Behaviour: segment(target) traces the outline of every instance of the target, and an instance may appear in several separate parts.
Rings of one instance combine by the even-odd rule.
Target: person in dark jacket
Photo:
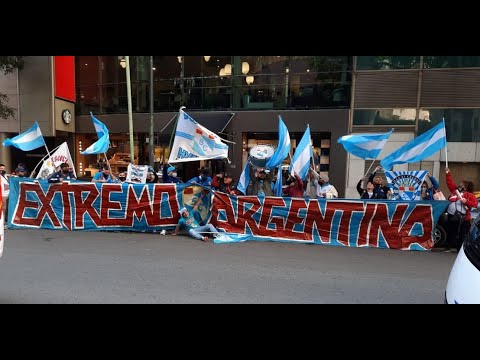
[[[212,179],[209,175],[211,174],[207,168],[202,168],[199,176],[196,176],[188,181],[186,184],[192,184],[199,185],[203,186],[207,188],[211,188]]]
[[[177,178],[177,171],[175,167],[168,164],[163,165],[162,174],[162,179],[163,183],[179,183],[183,182],[181,180]]]
[[[61,183],[65,180],[72,180],[76,179],[75,175],[74,174],[70,169],[69,165],[66,163],[62,163],[60,166],[60,170],[52,174],[48,177],[48,182],[51,183]]]
[[[374,184],[370,181],[367,182],[366,189],[363,189],[361,186],[362,181],[364,181],[364,179],[362,179],[358,182],[357,187],[356,187],[361,199],[378,199],[378,194],[374,192]]]
[[[382,167],[381,166],[377,166],[373,173],[369,177],[368,181],[373,183],[374,187],[374,192],[376,196],[376,198],[381,199],[388,199],[391,195],[392,197],[392,192],[390,188],[388,186],[384,186],[383,184],[383,180],[381,176],[376,175],[376,172],[382,169]]]

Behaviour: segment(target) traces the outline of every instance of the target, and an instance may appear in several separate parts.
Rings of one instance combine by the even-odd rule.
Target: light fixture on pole
[[[242,62],[242,74],[244,74],[244,75],[248,74],[248,73],[250,69],[249,63],[247,62]]]
[[[219,74],[219,76],[224,77],[222,76],[226,76],[225,68],[221,68],[223,69],[220,69]]]
[[[207,62],[210,60],[211,56],[204,56],[204,60]]]
[[[251,76],[246,76],[246,83],[249,85],[253,83],[254,81],[254,76],[253,76],[249,75]]]
[[[119,56],[119,62],[121,67],[125,69],[126,67],[126,61],[124,56]]]
[[[225,74],[226,76],[230,76],[232,72],[232,65],[230,64],[226,64],[224,68]]]
[[[179,63],[182,63],[182,56],[177,56],[177,59]]]

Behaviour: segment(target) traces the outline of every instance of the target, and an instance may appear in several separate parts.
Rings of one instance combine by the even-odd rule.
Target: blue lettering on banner
[[[180,147],[178,151],[177,158],[178,159],[190,158],[194,158],[198,157],[198,156]]]

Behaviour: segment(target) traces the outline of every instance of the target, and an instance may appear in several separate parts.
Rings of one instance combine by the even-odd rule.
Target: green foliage
[[[22,69],[24,64],[23,57],[19,56],[0,56],[0,71],[5,75],[12,73],[16,69]],[[14,109],[6,105],[9,97],[5,94],[0,93],[0,118],[6,119],[10,117],[13,117],[15,113]]]

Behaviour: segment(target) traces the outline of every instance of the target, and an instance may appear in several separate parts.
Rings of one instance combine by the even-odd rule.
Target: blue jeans
[[[190,229],[188,233],[190,233],[188,234],[196,239],[201,240],[203,239],[203,235],[202,237],[201,233],[206,232],[220,234],[212,224],[206,224],[208,225],[201,226],[194,229]]]

